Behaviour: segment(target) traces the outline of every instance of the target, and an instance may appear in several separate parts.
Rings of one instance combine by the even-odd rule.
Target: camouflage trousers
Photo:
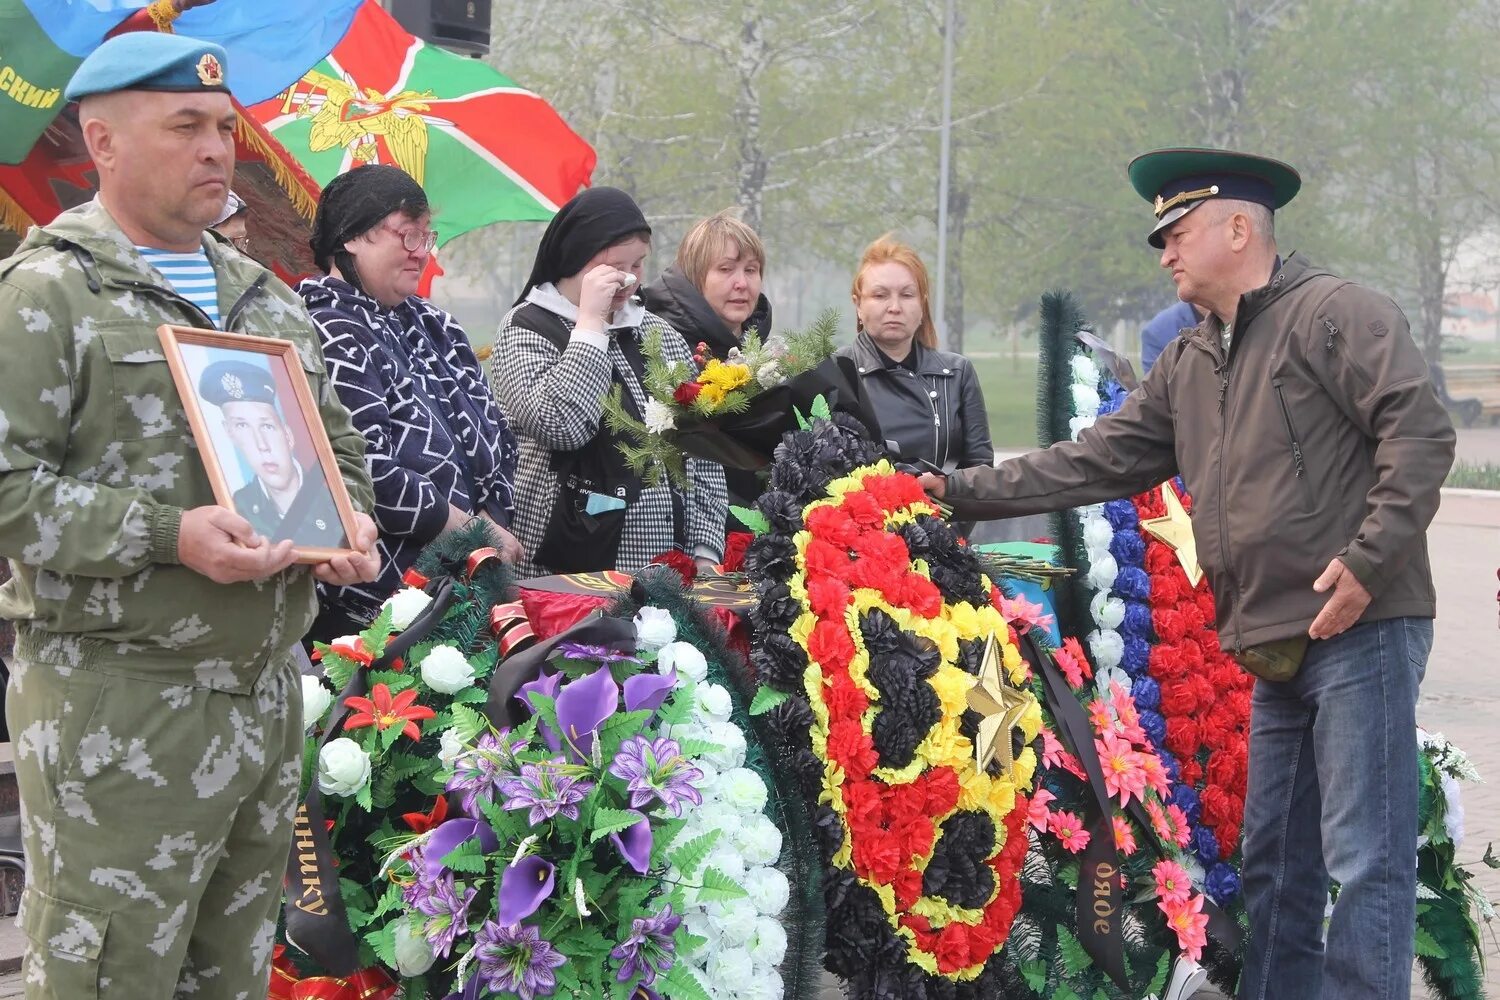
[[[13,738],[29,877],[18,918],[30,941],[23,971],[26,998],[85,998],[261,1000],[266,996],[281,889],[299,787],[302,743],[299,681],[289,661],[269,665],[248,695],[171,685],[45,663],[15,662],[6,711]]]

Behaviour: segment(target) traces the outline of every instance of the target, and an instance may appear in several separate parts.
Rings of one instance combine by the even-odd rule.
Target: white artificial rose
[[[742,814],[760,814],[765,806],[768,794],[763,779],[754,771],[743,767],[736,767],[723,773],[716,785],[716,793],[722,801]]]
[[[310,729],[326,715],[333,701],[333,695],[317,677],[302,675],[301,680],[304,729]]]
[[[420,672],[423,682],[435,691],[445,694],[453,694],[472,685],[475,675],[473,666],[459,649],[451,645],[443,644],[434,647],[421,661]]]
[[[1129,675],[1117,664],[1098,669],[1095,674],[1095,683],[1098,696],[1108,704],[1112,698],[1114,686],[1118,686],[1127,692],[1131,690],[1132,681]]]
[[[753,961],[759,966],[778,966],[784,958],[787,946],[787,936],[784,928],[779,921],[763,916],[757,919],[754,933],[747,945],[747,949]]]
[[[707,677],[707,663],[703,654],[689,643],[669,641],[658,650],[657,668],[660,673],[665,674],[675,669],[679,675],[695,682],[701,682]]]
[[[1075,381],[1092,386],[1097,386],[1100,376],[1100,370],[1093,360],[1085,354],[1078,354],[1071,359],[1070,366]]]
[[[745,983],[738,995],[738,1000],[782,1000],[785,993],[785,986],[781,976],[776,969],[768,966],[756,959],[756,966],[752,973],[752,978]]]
[[[652,606],[640,608],[633,620],[638,650],[645,653],[657,652],[675,641],[676,635],[676,624],[668,610]],[[667,673],[669,668],[663,668],[660,672]]]
[[[1107,593],[1096,593],[1090,602],[1090,612],[1095,623],[1102,629],[1117,630],[1122,623],[1125,612],[1125,606],[1124,601]]]
[[[404,977],[412,977],[421,975],[430,969],[436,960],[435,952],[422,934],[414,930],[409,919],[402,919],[396,923],[394,935],[394,954],[397,971]]]
[[[1087,578],[1089,584],[1095,591],[1106,591],[1112,588],[1118,575],[1118,564],[1112,555],[1105,554],[1097,559],[1090,558],[1090,566]]]
[[[757,913],[753,904],[743,898],[723,903],[711,904],[707,909],[712,922],[718,932],[721,948],[726,947],[733,948],[744,944],[749,941],[755,932]],[[746,955],[747,965],[750,958]]]
[[[1071,389],[1072,400],[1075,413],[1081,416],[1097,415],[1101,401],[1099,394],[1093,386],[1075,382]]]
[[[717,722],[728,721],[732,710],[732,699],[726,688],[717,684],[701,683],[696,688],[694,694],[695,706],[698,712]]]
[[[705,867],[716,869],[734,881],[739,882],[746,874],[746,864],[734,845],[727,829],[721,835],[705,863]]]
[[[714,798],[712,806],[707,802],[694,813],[703,832],[718,830],[722,832],[719,844],[732,842],[732,833],[743,822],[739,811]]]
[[[370,774],[370,757],[354,740],[344,737],[332,739],[320,749],[318,763],[318,783],[320,790],[327,794],[341,796],[354,796],[368,781]]]
[[[702,776],[698,779],[689,782],[703,794],[706,805],[715,794],[713,790],[719,777],[719,770],[706,760],[699,759],[694,761],[694,766],[699,770]]]
[[[706,955],[718,945],[720,934],[718,927],[706,913],[699,911],[686,914],[684,918],[684,926],[688,933],[696,937],[704,939],[704,944],[686,953],[687,957],[691,959],[701,955]]]
[[[744,734],[733,724],[727,722],[715,723],[710,727],[707,739],[721,748],[705,754],[703,758],[715,766],[725,770],[742,766],[744,762],[747,747]]]
[[[1099,515],[1083,517],[1083,538],[1085,547],[1090,553],[1097,552],[1108,552],[1114,533],[1113,529],[1105,517]]]
[[[718,949],[710,956],[706,965],[706,971],[710,980],[721,989],[739,990],[745,983],[749,982],[754,970],[753,963],[747,951],[740,947],[732,947]]]
[[[1096,672],[1107,671],[1119,665],[1123,657],[1123,640],[1117,631],[1109,630],[1096,630],[1088,635],[1088,645]]]
[[[1070,439],[1075,441],[1079,439],[1083,430],[1093,426],[1098,418],[1094,416],[1076,416],[1069,419]]]
[[[789,883],[786,877],[780,870],[773,867],[758,867],[747,872],[742,883],[751,902],[759,913],[766,916],[776,916],[783,910],[789,900],[790,890]]]
[[[432,597],[421,589],[406,587],[394,594],[384,602],[383,608],[389,608],[392,614],[392,630],[399,631],[408,628],[412,623],[432,602]]]
[[[675,422],[671,408],[653,397],[647,400],[643,415],[643,421],[648,431],[653,434],[661,434],[676,427]]]
[[[756,381],[765,389],[779,384],[783,379],[782,369],[778,361],[772,360],[762,364],[755,374]]]
[[[783,836],[780,830],[770,819],[763,815],[745,817],[744,821],[733,833],[735,842],[747,864],[758,865],[774,863],[781,855]]]
[[[444,768],[451,768],[460,754],[464,752],[465,744],[455,729],[447,729],[441,734],[439,756],[440,762]]]

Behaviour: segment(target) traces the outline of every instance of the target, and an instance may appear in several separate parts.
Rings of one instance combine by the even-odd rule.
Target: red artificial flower
[[[720,565],[724,572],[729,573],[739,572],[743,570],[745,555],[755,536],[749,532],[739,531],[731,531],[726,534],[725,551]]]
[[[1092,669],[1079,641],[1071,636],[1064,640],[1062,646],[1054,652],[1054,658],[1063,671],[1070,686],[1076,690],[1082,687],[1083,683],[1093,677]]]
[[[818,508],[808,513],[805,520],[805,526],[815,539],[833,546],[846,549],[851,546],[859,534],[857,526],[844,511],[836,507],[829,506]]]
[[[842,616],[851,599],[851,594],[848,586],[836,578],[825,576],[808,580],[807,585],[809,607],[816,615],[826,618]]]
[[[650,561],[652,565],[665,565],[676,571],[682,579],[685,586],[691,587],[697,574],[697,565],[693,557],[677,549],[672,549],[657,556]]]
[[[827,678],[823,692],[824,702],[831,720],[859,719],[869,706],[869,697],[853,681],[845,671],[841,671]]]
[[[346,704],[357,711],[344,722],[345,730],[370,726],[382,731],[396,725],[401,725],[403,734],[414,740],[419,740],[421,736],[419,722],[436,716],[434,710],[426,706],[413,704],[418,695],[416,688],[407,689],[393,696],[385,683],[377,683],[372,690],[372,698],[349,697],[344,700]]]
[[[683,406],[689,406],[697,399],[702,390],[702,385],[696,382],[690,382],[681,383],[673,392],[673,400]]]
[[[827,619],[817,622],[808,638],[808,653],[812,660],[822,665],[826,673],[837,670],[846,670],[854,655],[854,646],[845,623],[841,616],[838,620]]]
[[[327,650],[344,658],[368,666],[374,662],[375,654],[367,648],[361,636],[348,636],[336,640],[327,646]],[[324,649],[316,649],[310,658],[314,660],[321,660],[324,654]]]
[[[840,508],[855,523],[865,528],[879,531],[884,537],[885,512],[875,498],[867,492],[859,491],[845,494]]]
[[[426,813],[418,812],[403,813],[402,818],[413,832],[420,834],[427,832],[442,824],[447,817],[448,807],[444,795],[438,795],[431,811]]]

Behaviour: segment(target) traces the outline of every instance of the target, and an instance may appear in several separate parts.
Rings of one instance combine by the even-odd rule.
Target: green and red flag
[[[405,31],[373,0],[365,0],[345,37],[324,60],[276,98],[251,106],[250,112],[320,185],[359,164],[387,163],[404,169],[423,185],[436,212],[441,242],[496,221],[547,220],[590,179],[596,160],[594,152],[541,97],[522,88],[487,64],[428,46]]]

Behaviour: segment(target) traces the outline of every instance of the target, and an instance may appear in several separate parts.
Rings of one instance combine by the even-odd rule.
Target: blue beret
[[[130,89],[189,92],[228,92],[226,81],[226,52],[221,46],[181,35],[137,30],[107,40],[85,58],[72,77],[65,91],[67,100],[78,100],[86,96]]]
[[[199,394],[204,400],[219,406],[233,402],[276,403],[276,389],[270,372],[260,366],[236,360],[225,360],[212,363],[204,369],[199,382]]]
[[[1164,244],[1164,231],[1194,208],[1212,198],[1223,198],[1260,204],[1274,211],[1292,200],[1300,189],[1301,177],[1293,167],[1275,159],[1227,150],[1194,148],[1170,148],[1157,150],[1138,156],[1129,164],[1128,173],[1133,187],[1140,196],[1152,204],[1157,223],[1147,238],[1152,246],[1161,249]]]

